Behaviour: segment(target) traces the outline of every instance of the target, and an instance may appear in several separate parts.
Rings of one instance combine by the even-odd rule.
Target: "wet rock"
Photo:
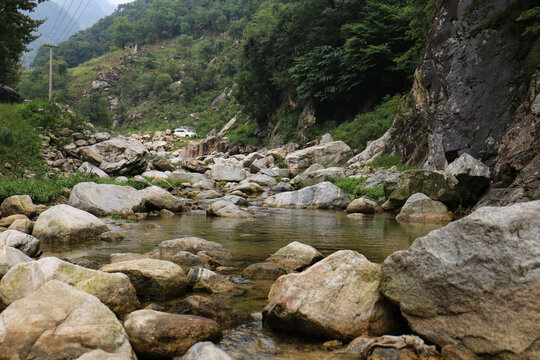
[[[173,255],[170,259],[170,261],[178,265],[183,269],[189,269],[195,267],[203,267],[207,268],[211,266],[205,261],[198,256],[189,252],[185,251],[180,251]]]
[[[14,266],[20,263],[29,262],[34,260],[21,251],[15,248],[0,245],[0,279]]]
[[[351,201],[350,197],[342,190],[335,185],[329,182],[324,182],[319,184],[307,187],[300,190],[280,193],[267,198],[263,203],[264,206],[291,208],[327,209],[345,209]]]
[[[385,296],[399,304],[402,313],[415,333],[440,346],[450,344],[461,345],[475,353],[492,358],[534,358],[540,356],[539,342],[540,326],[540,274],[536,270],[540,253],[540,200],[500,208],[484,207],[470,215],[416,240],[409,250],[395,252],[384,261],[381,288]]]
[[[452,176],[440,171],[416,170],[409,170],[401,173],[399,182],[393,188],[391,183],[385,182],[384,187],[385,194],[391,202],[398,206],[402,206],[410,196],[416,193],[422,193],[426,195],[430,198],[441,202],[453,209],[459,204],[459,197],[457,189],[457,180]]]
[[[99,238],[100,234],[109,230],[108,226],[102,221],[90,213],[68,205],[62,204],[51,207],[42,213],[38,218],[34,226],[32,234],[41,241],[53,243],[60,242],[78,242],[95,239]]]
[[[151,255],[147,254],[127,253],[114,253],[110,255],[110,263],[115,263],[134,260],[147,259],[152,258]]]
[[[35,214],[36,208],[31,199],[29,195],[14,195],[7,198],[2,202],[0,206],[0,210],[4,216],[8,216],[12,215],[21,214],[31,217]]]
[[[229,196],[224,196],[217,199],[215,200],[222,200],[233,204],[239,206],[245,206],[245,207],[249,206],[249,202],[247,200],[240,196],[234,195],[227,195]]]
[[[231,327],[245,322],[250,319],[250,315],[244,312],[227,305],[223,302],[206,297],[200,296],[190,296],[175,304],[169,311],[171,313],[189,315],[194,315],[212,319],[223,327]]]
[[[491,178],[491,173],[489,167],[466,153],[464,153],[447,167],[447,172],[459,180],[458,187],[461,205],[466,207],[474,205],[487,188]]]
[[[221,330],[218,324],[212,320],[190,315],[179,315],[149,310],[140,310],[129,314],[124,323],[130,341],[136,353],[141,356],[168,358],[178,355],[182,355],[193,345],[198,342],[207,340],[214,341],[218,341],[221,337]]]
[[[16,230],[27,234],[31,234],[32,232],[33,227],[33,223],[31,220],[27,219],[17,219],[12,222],[8,229],[12,230]]]
[[[213,202],[210,207],[207,211],[207,215],[222,217],[245,218],[250,218],[254,217],[250,213],[231,203],[224,201],[219,201]]]
[[[366,197],[360,197],[362,198],[355,199],[347,206],[346,213],[356,213],[371,214],[383,212],[383,209],[374,201]]]
[[[134,288],[127,277],[122,274],[110,274],[103,272],[89,269],[69,263],[53,257],[48,257],[35,261],[25,263],[11,269],[2,279],[0,283],[0,295],[4,303],[9,304],[28,295],[50,280],[58,280],[70,285],[79,290],[95,296],[117,314],[123,314],[133,311],[139,307]]]
[[[313,247],[296,241],[288,244],[266,259],[266,262],[275,264],[283,268],[283,269],[299,271],[315,263],[323,258],[323,255]]]
[[[113,313],[100,301],[95,297],[87,293],[78,290],[60,281],[53,280],[47,282],[34,292],[21,299],[14,302],[0,314],[0,323],[2,327],[0,341],[0,354],[7,359],[67,359],[74,358],[96,349],[101,349],[111,353],[123,355],[130,359],[134,359],[126,331]]]
[[[119,272],[127,275],[135,288],[138,297],[150,300],[168,300],[179,296],[185,293],[188,282],[184,271],[177,265],[172,262],[154,259],[138,259],[110,264],[103,267],[99,270],[110,273]]]
[[[218,243],[195,237],[185,237],[180,239],[167,240],[160,243],[157,248],[152,251],[151,255],[158,257],[163,260],[172,260],[172,257],[181,251],[186,251],[195,254],[203,251],[212,258],[220,261],[225,262],[233,258],[230,251],[222,245]]]
[[[147,165],[147,159],[148,151],[144,145],[137,140],[130,137],[117,137],[112,139],[104,141],[88,147],[81,148],[81,155],[83,159],[92,163],[110,175],[136,175],[142,173],[145,169]]]
[[[103,233],[101,233],[99,238],[101,241],[108,242],[118,242],[124,239],[125,237],[124,233],[123,233],[119,231],[108,231]]]
[[[296,176],[313,164],[316,163],[323,165],[342,165],[351,157],[353,153],[349,146],[341,141],[335,141],[326,144],[318,145],[293,152],[288,155],[285,160],[291,173]]]
[[[239,182],[245,179],[247,175],[246,171],[240,166],[237,166],[225,164],[216,164],[211,166],[210,174],[210,178],[215,181],[220,181]]]
[[[144,202],[147,209],[155,209],[159,210],[164,209],[175,212],[181,212],[187,210],[186,204],[186,200],[178,197],[174,196],[166,190],[160,187],[156,186],[151,186],[139,191],[142,196]]]
[[[431,200],[431,199],[422,193],[418,193],[412,195],[406,202],[395,219],[400,222],[423,223],[441,223],[445,224],[450,222],[452,219],[452,215],[444,204],[438,201]]]
[[[208,269],[204,268],[193,268],[189,270],[188,275],[187,275],[189,283],[193,290],[197,291],[203,291],[207,292],[216,293],[227,292],[233,290],[235,287],[234,283],[231,282],[228,277],[214,272]]]
[[[40,250],[40,241],[33,236],[22,232],[17,230],[7,230],[0,233],[0,246],[6,246],[18,249],[30,257],[34,257],[37,256]]]
[[[287,274],[287,271],[280,266],[276,264],[267,262],[257,263],[249,265],[242,273],[242,276],[254,280],[274,280],[283,275]]]
[[[77,171],[84,174],[90,175],[94,175],[100,178],[108,179],[110,176],[98,167],[89,162],[84,162],[78,169]]]
[[[186,354],[182,358],[182,360],[233,360],[230,356],[211,342],[201,342],[192,346]]]
[[[363,256],[353,251],[343,250],[333,254],[302,272],[283,276],[277,279],[271,289],[268,297],[269,301],[263,312],[264,324],[278,330],[329,339],[350,340],[361,335],[379,335],[396,330],[391,328],[396,326],[394,315],[385,305],[378,291],[380,276],[380,266],[370,262]]]
[[[91,182],[85,182],[75,185],[70,195],[68,204],[72,206],[91,213],[97,216],[108,216],[114,214],[127,214],[144,210],[144,204],[143,193],[129,186],[125,186],[110,184],[98,184]]]

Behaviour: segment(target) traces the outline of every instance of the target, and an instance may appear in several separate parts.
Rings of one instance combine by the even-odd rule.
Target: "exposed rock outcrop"
[[[130,137],[119,137],[101,142],[91,146],[81,148],[80,153],[83,160],[92,163],[110,175],[136,175],[143,172],[147,165],[147,160],[148,150],[142,143],[135,139]]]

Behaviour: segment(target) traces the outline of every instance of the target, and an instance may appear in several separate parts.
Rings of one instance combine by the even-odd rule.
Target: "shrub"
[[[344,178],[336,179],[328,178],[324,180],[330,181],[350,195],[354,195],[356,194],[356,190],[358,186],[365,183],[367,179],[363,178]]]
[[[396,154],[387,154],[382,156],[377,157],[370,162],[366,164],[366,165],[381,169],[387,169],[396,166],[399,171],[403,171],[413,169],[416,167],[405,165],[403,164],[401,156]]]

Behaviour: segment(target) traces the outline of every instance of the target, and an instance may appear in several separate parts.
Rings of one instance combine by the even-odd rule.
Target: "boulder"
[[[188,351],[182,358],[182,360],[233,360],[230,356],[211,342],[205,341],[207,342],[200,342],[192,346]]]
[[[15,248],[0,245],[0,279],[14,266],[20,263],[29,262],[34,260],[21,251]]]
[[[366,197],[360,197],[362,198],[355,199],[347,206],[346,213],[356,213],[371,214],[383,212],[383,209],[374,201]]]
[[[194,173],[181,170],[176,170],[174,171],[173,171],[170,177],[171,179],[175,180],[182,179],[187,181],[185,182],[190,182],[194,184],[200,182],[209,180],[208,179],[205,175],[198,173]]]
[[[141,142],[131,137],[118,137],[95,144],[91,146],[81,148],[81,155],[84,160],[92,163],[110,175],[136,175],[141,173],[145,170],[147,163],[148,150]]]
[[[211,169],[210,168],[205,162],[199,160],[191,159],[186,161],[181,165],[186,169],[186,170],[197,173],[201,173],[202,174]]]
[[[180,251],[173,255],[170,259],[170,261],[178,265],[183,269],[189,269],[195,267],[209,267],[210,265],[200,257],[196,255],[186,251]]]
[[[166,190],[160,187],[156,186],[151,186],[139,191],[142,196],[144,202],[147,209],[158,209],[156,210],[166,209],[175,212],[181,212],[187,210],[186,204],[186,200],[175,196],[170,193]]]
[[[103,351],[104,350],[94,350],[80,356],[75,360],[129,360],[133,359],[133,357],[122,354],[115,354]]]
[[[34,257],[37,256],[40,250],[40,241],[33,236],[22,232],[17,230],[7,230],[0,233],[0,246],[6,246],[18,249],[30,257]]]
[[[246,182],[255,183],[261,186],[273,186],[277,185],[277,182],[275,178],[271,176],[264,174],[260,173],[258,174],[250,177],[246,179],[241,182],[242,183]]]
[[[441,223],[445,224],[450,222],[452,219],[452,215],[444,204],[438,201],[432,200],[422,193],[418,193],[412,195],[406,202],[395,219],[400,222],[423,223]]]
[[[403,205],[410,196],[416,193],[422,193],[426,195],[430,198],[442,202],[453,210],[459,203],[459,197],[457,187],[457,180],[452,176],[440,171],[416,170],[409,170],[402,173],[397,184],[389,181],[384,183],[384,190],[385,194],[391,202],[399,207]]]
[[[246,218],[251,218],[254,216],[237,206],[229,202],[220,200],[215,202],[211,204],[210,208],[207,210],[207,214],[213,216],[223,217]]]
[[[34,359],[38,360],[61,359],[72,359],[96,349],[101,349],[109,353],[122,355],[130,359],[135,359],[125,330],[112,311],[107,308],[99,299],[87,293],[78,290],[60,281],[52,280],[43,284],[40,288],[23,298],[12,303],[0,315],[0,353],[3,359]]]
[[[29,218],[25,215],[21,214],[15,214],[17,215],[12,215],[4,217],[0,219],[0,226],[3,227],[8,227],[16,220],[27,219]]]
[[[102,221],[95,216],[87,212],[65,204],[60,204],[52,207],[40,214],[34,226],[32,235],[44,242],[54,243],[57,242],[76,242],[90,240],[99,238],[100,234],[109,230],[108,226]]]
[[[290,153],[286,156],[285,160],[291,173],[295,176],[313,164],[317,163],[324,166],[329,165],[342,165],[352,156],[353,152],[348,145],[341,141],[335,141],[310,147]]]
[[[170,260],[171,262],[174,256],[181,251],[185,251],[196,254],[202,251],[214,259],[221,262],[229,261],[232,257],[231,252],[221,244],[195,237],[185,237],[180,239],[167,240],[160,243],[157,248],[152,251],[151,255],[163,260]]]
[[[377,186],[383,185],[386,181],[399,181],[399,178],[400,174],[395,172],[391,172],[386,170],[378,170],[370,176],[369,177],[363,185],[364,188],[373,188]]]
[[[268,262],[261,263],[257,263],[249,265],[242,273],[243,277],[254,280],[274,280],[283,275],[287,274],[287,270],[276,264]]]
[[[379,293],[380,266],[370,262],[362,255],[350,250],[342,250],[331,255],[301,273],[290,274],[278,278],[272,287],[268,296],[268,303],[263,312],[263,321],[265,325],[278,330],[303,334],[320,338],[350,340],[361,335],[381,335],[395,330],[396,325],[394,315]]]
[[[315,263],[323,258],[323,255],[313,247],[296,241],[293,241],[266,259],[266,262],[275,264],[287,270],[299,271]]]
[[[78,266],[53,257],[47,257],[37,261],[27,262],[12,268],[0,281],[0,296],[5,304],[9,304],[28,295],[50,280],[58,280],[70,285],[79,290],[95,296],[117,314],[124,314],[133,311],[139,307],[139,303],[136,297],[135,289],[126,276],[122,274],[111,274]]]
[[[239,182],[245,179],[247,175],[246,171],[240,166],[231,165],[227,164],[216,164],[211,166],[210,174],[210,178],[215,181],[220,181]]]
[[[230,190],[235,191],[239,191],[247,195],[254,195],[259,194],[264,192],[264,190],[261,185],[258,184],[253,182],[244,182],[246,183],[239,184],[235,186]]]
[[[474,205],[485,191],[489,185],[491,177],[491,173],[489,167],[473,157],[466,153],[464,153],[447,167],[447,172],[459,180],[458,188],[461,204],[462,206],[467,207]]]
[[[217,191],[212,189],[213,190],[208,190],[199,192],[196,197],[197,200],[203,200],[214,199],[222,197],[222,194]]]
[[[177,265],[172,262],[154,259],[137,259],[139,260],[124,261],[106,265],[99,270],[111,273],[120,272],[127,275],[135,288],[138,297],[150,300],[168,300],[179,296],[185,293],[188,282],[184,271]]]
[[[2,202],[0,206],[0,210],[4,216],[8,216],[12,215],[21,214],[31,217],[36,213],[36,207],[33,203],[31,198],[27,195],[14,195],[7,198]]]
[[[484,207],[461,219],[416,240],[409,250],[395,252],[386,259],[383,265],[381,288],[385,296],[399,304],[402,313],[415,333],[442,347],[446,345],[461,345],[475,353],[494,359],[531,359],[540,357],[540,276],[538,270],[538,260],[540,256],[540,200],[500,208]]]
[[[89,175],[94,175],[100,178],[106,179],[110,178],[110,176],[98,167],[89,162],[84,162],[78,169],[77,171],[84,174]]]
[[[249,167],[250,171],[253,173],[257,173],[262,170],[268,168],[275,160],[273,156],[269,155],[269,156],[262,157],[264,158],[254,160]]]
[[[155,167],[159,170],[164,171],[173,171],[175,168],[170,159],[167,158],[162,156],[156,156],[158,157],[154,158],[152,162]]]
[[[194,315],[208,318],[213,320],[223,327],[231,327],[246,322],[250,319],[250,315],[244,312],[227,305],[223,302],[206,297],[200,296],[189,296],[174,305],[169,311],[171,313],[189,315]]]
[[[34,223],[29,219],[17,219],[12,222],[8,229],[13,230],[17,230],[24,233],[28,234],[32,233],[32,231]]]
[[[193,345],[198,342],[207,340],[214,341],[218,341],[222,335],[221,330],[218,324],[212,320],[200,317],[188,315],[179,315],[149,310],[139,310],[128,315],[124,324],[131,343],[136,353],[142,357],[167,358],[183,354]]]
[[[72,206],[91,213],[97,216],[109,216],[113,214],[127,214],[144,210],[144,204],[143,193],[129,186],[125,186],[110,184],[98,184],[91,182],[85,182],[75,185],[70,195],[68,204]]]
[[[187,277],[190,285],[195,291],[201,291],[213,293],[218,293],[227,292],[233,290],[235,287],[234,283],[231,282],[228,277],[214,272],[208,269],[204,268],[193,268],[189,270]]]
[[[297,208],[322,209],[345,209],[351,201],[350,197],[341,189],[335,185],[329,182],[324,182],[319,184],[307,187],[300,190],[280,193],[269,197],[263,201],[263,205],[272,207]]]

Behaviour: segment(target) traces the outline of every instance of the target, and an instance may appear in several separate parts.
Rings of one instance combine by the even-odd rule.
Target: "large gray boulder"
[[[0,279],[14,266],[20,263],[29,262],[34,260],[29,257],[24,253],[18,249],[7,246],[0,245]]]
[[[40,250],[40,241],[35,237],[22,232],[17,230],[7,230],[1,233],[0,234],[0,246],[6,246],[18,249],[30,257],[34,257],[37,256]]]
[[[395,252],[384,261],[381,288],[385,296],[399,304],[402,313],[415,333],[440,346],[452,344],[466,347],[475,353],[494,359],[527,359],[540,358],[540,273],[537,268],[540,254],[540,200],[501,208],[489,207],[481,208],[470,215],[416,240],[409,250]]]
[[[95,296],[117,314],[123,314],[133,311],[140,306],[136,296],[135,289],[125,274],[110,274],[103,272],[89,269],[69,263],[53,257],[47,257],[37,261],[27,262],[14,267],[0,280],[0,296],[5,304],[9,304],[28,295],[50,280],[58,280],[70,285],[79,290]]]
[[[108,226],[102,221],[95,216],[87,212],[65,204],[61,204],[52,207],[43,212],[38,218],[34,226],[32,234],[34,236],[42,241],[51,243],[60,242],[77,242],[95,239],[104,232],[109,231]]]
[[[227,164],[216,164],[211,166],[210,174],[210,178],[215,181],[220,181],[239,182],[243,180],[247,177],[247,173],[243,167]]]
[[[8,306],[0,315],[0,358],[5,359],[34,359],[38,360],[61,359],[73,359],[93,350],[100,349],[110,353],[123,355],[129,359],[135,359],[125,330],[112,311],[107,308],[99,299],[87,293],[78,290],[60,281],[53,280],[47,282],[37,290]]]
[[[70,195],[68,204],[75,207],[91,213],[97,216],[109,216],[113,214],[127,214],[144,210],[144,204],[143,193],[139,192],[135,189],[129,186],[123,186],[111,184],[98,184],[91,182],[85,182],[75,185]]]
[[[27,195],[14,195],[7,198],[2,202],[0,206],[0,210],[4,216],[8,216],[17,214],[21,214],[25,215],[29,217],[33,216],[36,212],[36,207],[33,203],[31,198]]]
[[[139,191],[142,197],[147,209],[158,209],[156,210],[166,209],[175,212],[180,212],[186,210],[186,200],[175,196],[170,193],[166,190],[160,187],[156,186],[151,186]]]
[[[329,165],[343,165],[354,153],[348,145],[341,141],[334,141],[328,143],[307,148],[290,153],[286,156],[285,160],[291,173],[295,176],[302,172],[313,164],[317,163],[324,166]]]
[[[200,317],[189,315],[179,315],[149,310],[139,310],[128,315],[124,324],[131,343],[138,355],[156,358],[170,358],[175,356],[184,354],[191,346],[198,342],[207,340],[214,341],[218,341],[222,335],[221,330],[218,324],[212,320]]]
[[[459,180],[458,187],[459,193],[462,206],[471,206],[475,204],[490,184],[491,172],[488,166],[466,153],[464,153],[447,167],[447,172]]]
[[[400,222],[421,223],[441,223],[445,224],[450,222],[452,219],[452,215],[444,204],[438,201],[433,200],[421,193],[416,193],[409,198],[401,209],[399,214],[396,216],[396,220]]]
[[[374,201],[366,197],[362,197],[353,200],[346,208],[347,213],[356,213],[371,214],[383,212],[383,209]]]
[[[313,247],[296,241],[294,241],[280,249],[265,260],[266,262],[275,264],[284,269],[298,271],[303,269],[315,263],[323,258],[323,255]]]
[[[110,175],[137,175],[143,172],[147,165],[148,150],[143,144],[134,138],[126,137],[118,137],[89,146],[81,148],[80,153],[84,160],[92,163]]]
[[[307,187],[300,190],[280,193],[267,198],[263,203],[264,206],[290,208],[328,209],[345,209],[351,201],[349,195],[335,185],[329,182],[324,182],[319,184]]]
[[[115,263],[103,266],[100,270],[105,272],[112,273],[120,272],[127,275],[135,288],[138,296],[144,299],[153,300],[169,300],[184,294],[187,286],[187,278],[182,268],[172,262],[154,259],[140,259]]]
[[[393,330],[393,315],[387,308],[378,290],[380,281],[380,266],[370,262],[362,255],[350,250],[342,250],[331,255],[302,272],[283,276],[277,279],[273,285],[268,296],[268,303],[263,312],[264,324],[273,328],[284,331],[305,334],[321,338],[350,340],[361,335],[381,335]]]
[[[325,181],[329,178],[334,179],[338,179],[346,177],[345,170],[341,167],[337,167],[325,168],[321,166],[321,168],[310,170],[314,167],[312,166],[304,172],[294,177],[292,181],[296,188],[302,188],[308,186],[314,185]]]

